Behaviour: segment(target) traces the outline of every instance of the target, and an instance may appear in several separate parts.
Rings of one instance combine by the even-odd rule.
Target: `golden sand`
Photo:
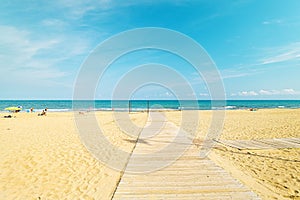
[[[110,199],[121,176],[121,172],[111,169],[97,160],[89,153],[81,142],[74,121],[73,113],[50,113],[46,116],[38,117],[36,113],[17,113],[15,118],[8,119],[0,118],[0,199],[48,199]],[[240,176],[245,184],[250,186],[256,192],[266,199],[273,198],[281,198],[300,199],[300,163],[294,161],[300,159],[300,149],[262,150],[239,150],[225,147],[214,150],[215,154],[230,164],[229,172],[236,170],[252,178],[254,182],[264,185],[264,190],[251,184]],[[245,139],[279,138],[290,137],[300,137],[300,109],[270,109],[252,112],[243,110],[226,111],[225,123],[221,138],[234,140]],[[115,122],[113,112],[98,112],[97,116],[98,122],[110,142],[126,151],[131,152],[134,146],[133,138],[123,133]],[[199,125],[196,132],[197,138],[204,138],[211,121],[211,111],[199,111]],[[146,113],[132,113],[131,117],[132,121],[140,126],[145,124],[147,117]],[[180,126],[181,112],[177,111],[165,112],[167,119]],[[191,122],[186,128],[193,132],[195,125]]]
[[[0,176],[0,199],[88,199],[110,199],[116,185],[120,178],[120,172],[113,170],[97,161],[86,149],[80,141],[74,121],[73,113],[48,113],[48,115],[39,117],[34,113],[17,113],[15,118],[8,119],[0,118],[0,167],[1,171]],[[126,141],[129,137],[121,132],[118,127],[113,121],[114,117],[111,112],[102,112],[97,114],[98,122],[101,126],[104,133],[112,143],[130,151],[132,150],[134,143]],[[132,115],[132,119],[136,124],[143,125],[146,120],[146,115],[142,113]]]
[[[291,149],[249,150],[240,150],[228,147],[214,149],[214,155],[218,157],[216,160],[222,160],[218,163],[232,173],[245,184],[252,188],[256,192],[264,199],[300,199],[300,148]],[[219,139],[236,140],[246,140],[272,138],[280,138],[295,137],[300,138],[300,109],[264,109],[252,112],[245,110],[231,110],[226,112],[223,131]],[[196,138],[204,139],[208,131],[212,116],[212,111],[199,111],[199,124]],[[171,121],[180,126],[181,121],[181,116],[180,112],[170,112],[165,114],[170,122]],[[249,178],[253,179],[256,183],[252,184]],[[190,127],[195,127],[191,125]]]
[[[251,112],[248,110],[226,110],[225,115],[223,130],[220,139],[235,140],[249,140],[254,139],[275,138],[296,137],[300,137],[300,109],[263,109]],[[207,133],[209,128],[212,121],[212,111],[199,111],[199,122],[197,130],[197,136],[194,137],[204,138]],[[182,117],[182,113],[177,111],[171,112],[166,112],[166,117],[177,125],[181,127]],[[187,125],[190,120],[189,126],[185,126],[186,129],[191,132],[197,125],[193,124],[192,119],[183,119],[187,121]],[[194,111],[185,111],[187,116]],[[218,115],[218,111],[215,111],[216,115]]]

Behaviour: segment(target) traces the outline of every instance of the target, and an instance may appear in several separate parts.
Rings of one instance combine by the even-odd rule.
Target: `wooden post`
[[[128,111],[130,114],[131,110],[131,101],[129,99],[129,109]]]
[[[149,99],[147,102],[147,113],[149,113],[149,105],[150,107],[149,103]]]

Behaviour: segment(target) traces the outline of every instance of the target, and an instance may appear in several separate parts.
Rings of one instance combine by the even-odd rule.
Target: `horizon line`
[[[78,100],[70,99],[0,99],[0,101],[229,101],[227,100],[232,101],[276,101],[280,100],[285,101],[291,101],[295,100],[296,101],[300,101],[300,99],[195,99],[197,100],[193,99],[129,99],[131,100],[125,99],[76,99]]]

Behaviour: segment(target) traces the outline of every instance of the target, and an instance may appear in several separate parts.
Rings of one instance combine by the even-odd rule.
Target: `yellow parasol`
[[[8,107],[4,109],[11,112],[16,112],[21,111],[21,108],[17,107]]]

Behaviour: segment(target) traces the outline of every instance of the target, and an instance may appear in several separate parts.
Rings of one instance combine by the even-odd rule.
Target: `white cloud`
[[[282,24],[284,21],[280,19],[275,19],[273,20],[263,21],[262,24],[267,25],[278,24]]]
[[[300,66],[300,42],[295,42],[293,43],[281,46],[270,47],[257,50],[257,55],[248,55],[251,60],[256,60],[252,63],[241,63],[233,66],[233,67],[221,70],[222,78],[225,79],[229,79],[250,76],[267,72],[272,64],[272,70],[276,70],[275,66],[276,67],[284,68]],[[281,65],[275,65],[279,63]]]
[[[66,22],[58,19],[50,18],[52,19],[46,19],[42,21],[42,25],[47,26],[51,26],[49,27],[53,26],[51,27],[61,28],[67,24]]]
[[[49,49],[59,42],[59,41],[52,39],[47,40],[43,41],[32,41],[30,38],[30,33],[26,31],[20,30],[14,27],[10,26],[0,26],[1,37],[0,38],[0,43],[1,61],[0,65],[2,70],[17,70],[25,68],[29,68],[33,67],[33,60],[34,56],[36,56],[39,51]],[[47,63],[44,63],[44,65],[40,65],[39,69],[47,67]]]
[[[259,50],[257,55],[250,56],[251,60],[257,60],[252,63],[241,63],[233,66],[233,67],[221,70],[222,78],[225,79],[237,78],[241,77],[250,76],[257,74],[263,73],[270,69],[270,64],[276,64],[279,63],[283,65],[284,62],[284,67],[294,66],[299,66],[300,56],[300,42],[296,42],[281,46],[264,48]],[[276,65],[272,65],[273,68]]]
[[[257,92],[253,91],[242,91],[237,93],[239,94],[237,95],[242,96],[255,96],[259,95]]]
[[[262,89],[258,91],[242,91],[235,93],[231,93],[230,97],[231,96],[276,96],[274,95],[278,96],[295,95],[299,95],[300,93],[300,91],[297,91],[293,89],[289,88],[285,89],[279,90],[268,90]]]
[[[67,13],[70,18],[77,19],[82,18],[87,13],[91,11],[97,10],[106,11],[121,4],[122,5],[128,1],[116,2],[109,0],[96,0],[98,1],[92,0],[75,0],[77,1],[71,0],[60,0],[62,1],[58,1],[58,6],[63,8]]]
[[[276,63],[290,61],[296,61],[300,60],[300,42],[296,42],[291,44],[275,48],[274,47],[266,52],[269,56],[264,58],[259,61],[259,64],[265,65],[266,64]]]
[[[257,72],[252,71],[251,73],[249,70],[244,69],[240,70],[242,69],[223,69],[225,70],[221,70],[220,72],[222,76],[222,79],[226,79],[237,78],[248,76],[255,74]]]
[[[295,95],[300,94],[300,92],[293,90],[295,89],[287,88],[289,89],[277,90],[261,90],[260,89],[259,94],[264,95]]]
[[[63,9],[66,10],[68,17],[72,19],[77,19],[81,18],[90,12],[98,11],[102,11],[101,12],[97,12],[97,15],[110,16],[111,12],[113,9],[130,7],[138,5],[147,5],[152,6],[156,4],[166,3],[179,6],[187,5],[188,1],[182,0],[165,0],[161,1],[145,0],[141,1],[133,0],[99,0],[61,0],[59,1],[58,2],[58,6]],[[214,15],[209,18],[213,18],[216,16]],[[114,10],[113,13],[115,12]]]
[[[261,89],[259,92],[259,94],[264,95],[276,95],[280,94],[280,91],[276,90],[267,90]]]
[[[298,91],[293,90],[295,89],[284,89],[282,92],[283,94],[294,95],[300,94],[300,92]]]
[[[165,91],[165,96],[169,97],[173,96],[173,94],[167,91],[166,93]]]
[[[206,97],[210,95],[207,93],[200,93],[199,96]]]
[[[64,61],[79,55],[85,54],[89,48],[88,43],[83,39],[79,39],[74,36],[66,37],[64,36],[50,37],[46,39],[37,39],[34,33],[11,26],[0,26],[1,37],[0,38],[0,73],[9,75],[1,78],[0,83],[2,85],[7,85],[8,83],[21,85],[24,84],[28,87],[35,87],[37,82],[39,86],[47,86],[60,85],[69,87],[73,83],[67,82],[64,78],[70,75],[71,70],[64,70],[60,67],[64,65]],[[79,67],[80,62],[75,68],[72,73],[76,72],[76,67]],[[11,80],[17,80],[12,83]]]

